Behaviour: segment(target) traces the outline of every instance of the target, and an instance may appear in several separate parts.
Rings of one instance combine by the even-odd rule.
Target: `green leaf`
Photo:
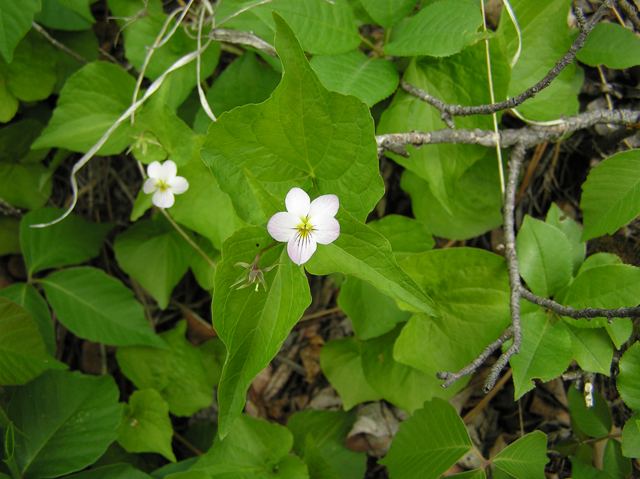
[[[89,9],[88,0],[42,0],[42,10],[35,17],[35,21],[49,28],[57,30],[66,30],[75,31],[90,30],[95,21]]]
[[[573,255],[571,244],[562,231],[548,223],[537,220],[526,215],[517,237],[517,254],[519,263],[520,273],[533,293],[543,297],[554,296],[559,290],[568,285],[572,277],[573,267],[572,259]]]
[[[5,298],[0,298],[0,329],[3,333],[0,337],[0,384],[7,385],[24,384],[40,375],[44,371],[52,368],[66,370],[67,366],[57,361],[47,353],[44,341],[38,330],[38,326],[27,311],[19,305]]]
[[[615,264],[609,264],[590,268],[578,275],[571,284],[563,300],[563,304],[579,309],[588,307],[599,308],[614,308],[627,307],[638,304],[640,300],[640,269],[629,265]],[[594,318],[590,320],[582,319],[576,320],[567,318],[564,320],[576,327],[591,328],[598,328],[608,324],[606,318]],[[613,321],[620,322],[621,318]]]
[[[591,268],[603,265],[615,264],[619,265],[623,264],[622,260],[614,254],[610,253],[596,253],[586,258],[586,259],[580,268],[578,274],[581,274],[587,270]]]
[[[19,103],[18,99],[14,96],[12,94],[4,78],[0,75],[0,98],[0,122],[5,123],[10,121],[14,117],[17,112]]]
[[[43,228],[31,228],[30,225],[47,223],[60,217],[65,211],[51,208],[45,208],[33,211],[24,216],[21,225],[20,236],[22,248],[29,276],[46,269],[83,263],[98,255],[104,238],[113,225],[108,223],[97,224],[88,222],[75,214],[71,214],[59,223]]]
[[[238,418],[233,428],[223,441],[216,438],[213,446],[203,455],[198,460],[189,470],[203,470],[215,478],[235,477],[245,479],[279,477],[290,479],[307,479],[308,475],[306,467],[297,457],[288,455],[293,445],[293,436],[287,428],[277,424],[273,424],[241,414]]]
[[[584,463],[579,458],[575,457],[570,457],[572,468],[572,477],[583,479],[609,479],[612,477],[602,471]]]
[[[33,148],[59,147],[79,152],[86,153],[130,106],[135,85],[135,79],[118,66],[110,63],[94,62],[85,66],[70,77],[61,91],[53,116],[43,133],[34,143]],[[131,126],[129,122],[123,122],[111,135],[104,145],[99,149],[98,154],[103,155],[117,154],[122,152],[130,142],[129,134]]]
[[[43,339],[45,344],[47,353],[53,357],[57,350],[54,330],[50,312],[46,302],[31,284],[23,283],[17,283],[5,288],[0,289],[0,297],[5,298],[16,303],[26,309],[37,325],[40,335]]]
[[[24,477],[32,479],[56,477],[80,470],[95,462],[116,438],[122,407],[118,402],[119,392],[112,375],[104,375],[98,377],[83,375],[78,372],[48,371],[30,383],[14,390],[8,410],[8,415],[25,435],[16,435],[16,458],[18,466]]]
[[[135,122],[132,129],[132,137],[140,139],[135,141],[132,151],[136,159],[146,164],[156,161],[163,161],[168,158],[180,167],[188,162],[194,149],[194,133],[171,109],[163,100],[153,98],[135,118]]]
[[[307,0],[303,2],[296,0],[275,0],[264,5],[256,7],[240,15],[227,23],[226,28],[234,28],[240,30],[251,31],[268,42],[272,43],[275,31],[279,29],[278,22],[273,20],[271,12],[274,11],[285,19],[297,36],[304,50],[310,53],[320,55],[336,55],[346,53],[357,48],[360,43],[360,38],[356,22],[350,7],[344,2],[328,2],[324,0]]]
[[[90,62],[95,62],[98,58],[99,45],[96,36],[92,30],[80,32],[74,32],[56,31],[55,39]],[[83,64],[62,50],[55,49],[55,55],[57,82],[53,92],[59,94],[67,80],[70,76],[78,70],[83,67]]]
[[[224,23],[241,12],[249,9],[264,2],[264,0],[225,0],[217,4],[216,9],[216,25],[218,26]]]
[[[640,343],[636,342],[625,352],[620,361],[620,372],[617,379],[617,387],[620,394],[625,403],[632,409],[640,412]]]
[[[321,275],[339,272],[355,276],[370,283],[377,288],[398,301],[405,303],[414,310],[437,316],[442,315],[433,302],[407,274],[398,266],[388,241],[380,234],[360,222],[341,207],[336,217],[340,223],[340,236],[333,243],[319,247],[315,254],[306,265],[306,269],[312,274]]]
[[[353,95],[359,98],[370,107],[389,96],[396,90],[399,80],[395,65],[389,60],[369,58],[358,50],[338,56],[314,56],[310,63],[325,87],[330,90],[347,95]]]
[[[367,223],[369,227],[385,236],[391,245],[395,257],[399,261],[412,254],[419,253],[430,250],[435,246],[435,242],[432,236],[424,224],[414,219],[398,215],[386,215],[380,220]]]
[[[125,44],[126,58],[140,71],[150,47],[154,44],[159,33],[168,16],[161,13],[150,13],[146,16],[138,18],[123,30]],[[169,41],[155,51],[149,62],[144,75],[151,80],[156,79],[175,62],[185,55],[197,49],[197,40],[189,35],[183,28],[178,28]],[[196,71],[196,61],[193,61],[183,67],[171,73],[167,79],[171,81],[171,95],[168,103],[174,108],[181,104],[189,95],[198,82]],[[203,80],[212,74],[218,62],[220,54],[220,44],[213,41],[201,55],[201,64],[200,79]],[[170,24],[165,34],[174,26],[175,18]],[[204,28],[203,37],[209,32]],[[129,101],[131,104],[132,90]]]
[[[124,406],[118,431],[118,442],[129,452],[156,452],[163,455],[172,462],[176,461],[171,445],[173,430],[169,414],[169,406],[157,391],[153,389],[136,390],[129,399],[129,404]]]
[[[584,371],[599,373],[609,377],[610,374],[611,362],[613,358],[613,348],[607,332],[604,328],[593,329],[581,328],[576,328],[566,322],[566,327],[571,339],[571,344],[573,357]]]
[[[216,387],[218,384],[221,376],[222,370],[227,354],[224,344],[218,339],[214,339],[206,342],[198,348],[201,352],[204,366],[210,381],[211,387]]]
[[[613,423],[612,416],[607,402],[598,391],[594,390],[593,395],[594,405],[590,408],[586,407],[584,397],[576,387],[570,387],[567,395],[571,417],[581,431],[594,438],[601,438],[605,437],[610,433]]]
[[[124,272],[130,275],[153,296],[162,310],[166,309],[173,289],[187,272],[191,253],[191,247],[180,234],[159,212],[150,220],[140,221],[116,237],[114,245],[114,250],[117,262]]]
[[[515,399],[519,398],[534,387],[533,378],[539,378],[544,382],[555,378],[562,374],[567,369],[572,358],[571,339],[562,321],[558,321],[553,315],[547,314],[540,308],[531,313],[522,315],[522,343],[519,353],[511,358],[510,362],[513,370],[513,378]]]
[[[453,186],[452,191],[446,195],[451,201],[449,206],[450,212],[445,209],[442,204],[431,192],[429,183],[407,169],[402,175],[401,188],[411,196],[413,213],[417,219],[427,226],[434,235],[446,238],[462,240],[473,238],[502,225],[502,219],[501,210],[502,202],[500,191],[499,177],[497,173],[497,161],[493,154],[487,154],[484,158],[472,165]]]
[[[535,431],[517,440],[506,448],[493,458],[492,463],[499,468],[518,479],[543,479],[545,476],[544,472],[545,466],[549,461],[547,457],[547,436],[540,431]]]
[[[13,0],[0,0],[0,23],[3,27],[0,36],[0,52],[6,62],[11,63],[13,58],[13,53],[15,48],[26,33],[30,30],[34,15],[41,9],[41,0],[27,0],[17,3]]]
[[[215,270],[207,260],[198,252],[193,248],[189,261],[189,266],[193,273],[199,285],[207,291],[211,292],[213,291]],[[216,263],[220,261],[220,253],[214,248],[209,240],[202,236],[198,236],[194,241],[207,256],[210,259]]]
[[[437,318],[423,314],[414,315],[402,331],[395,345],[394,357],[397,361],[433,375],[440,371],[456,371],[470,362],[490,343],[495,340],[509,323],[509,292],[507,268],[504,258],[484,250],[469,248],[452,248],[435,250],[411,256],[399,263],[434,300],[443,313],[443,317]],[[460,342],[458,338],[462,330],[467,340]]]
[[[472,443],[465,426],[453,406],[441,399],[435,398],[430,402],[425,402],[423,409],[416,410],[413,416],[402,423],[387,455],[379,463],[386,465],[391,476],[397,479],[411,478],[436,479],[472,449]]]
[[[511,0],[510,3],[520,26],[522,38],[522,50],[517,62],[512,70],[509,97],[515,97],[545,77],[555,64],[568,50],[572,42],[570,38],[567,16],[572,0],[541,0],[533,2],[526,0]],[[577,96],[582,84],[582,71],[571,64],[558,76],[550,86],[518,107],[520,113],[533,120],[554,120],[564,115],[568,117],[578,113],[579,104]],[[512,21],[505,15],[499,25],[496,35],[504,45],[510,60],[515,57],[518,46],[518,36]]]
[[[638,178],[640,174],[640,150],[630,150],[613,155],[592,170],[583,186],[583,192],[580,206],[584,213],[584,226],[583,241],[607,234],[612,234],[618,229],[624,226],[640,214],[640,182]]]
[[[0,163],[8,163],[19,164],[30,152],[30,148],[35,139],[39,136],[45,125],[36,119],[27,119],[11,123],[0,130]]]
[[[398,362],[393,358],[393,351],[395,342],[401,331],[403,326],[399,324],[394,330],[382,336],[365,341],[361,344],[362,366],[365,377],[372,388],[384,399],[399,407],[410,414],[423,405],[425,400],[431,400],[434,396],[446,399],[453,397],[464,384],[453,386],[445,390],[441,386],[442,382],[432,375]]]
[[[361,340],[369,339],[380,336],[394,329],[397,323],[406,322],[411,316],[410,312],[400,310],[394,300],[368,283],[355,277],[349,276],[342,286],[338,300],[338,305],[350,319],[353,327],[355,336]],[[423,399],[419,406],[425,401]]]
[[[197,411],[210,405],[213,399],[211,386],[209,378],[205,370],[201,351],[185,339],[186,321],[181,321],[175,328],[160,335],[160,340],[166,348],[160,349],[143,346],[135,346],[117,349],[117,357],[118,363],[123,373],[140,389],[152,388],[158,391],[167,403],[172,414],[179,416],[190,416]]]
[[[376,23],[388,29],[389,27],[398,23],[406,17],[415,7],[417,2],[416,0],[361,0],[361,5]]]
[[[125,287],[121,282],[100,270],[88,267],[65,269],[52,274],[41,280],[48,299],[62,324],[79,337],[115,346],[142,345],[164,348],[164,343],[154,334],[145,318],[142,306],[133,297],[133,292]]]
[[[34,31],[30,31],[20,42],[13,53],[13,59],[11,63],[6,63],[0,56],[0,78],[4,78],[10,96],[23,101],[34,101],[46,99],[52,92],[56,82],[55,65],[52,47],[47,41]]]
[[[330,341],[324,345],[321,351],[320,362],[323,373],[340,396],[344,410],[350,410],[359,403],[378,400],[382,398],[371,386],[364,375],[361,357],[361,343],[354,338],[347,337]]]
[[[423,146],[418,149],[411,146],[407,146],[408,158],[389,154],[392,159],[428,182],[430,191],[447,213],[455,218],[461,216],[457,203],[477,211],[459,220],[462,224],[478,222],[478,208],[486,208],[487,198],[483,198],[478,207],[474,197],[466,202],[455,197],[469,197],[468,186],[463,190],[457,186],[466,171],[477,162],[490,157],[492,182],[487,184],[485,179],[479,181],[484,190],[493,185],[499,190],[498,162],[494,151],[478,145],[466,145],[441,144]],[[491,103],[486,66],[486,48],[484,43],[479,43],[450,58],[424,58],[412,60],[404,75],[403,80],[450,104],[471,105]],[[391,105],[382,115],[378,128],[378,134],[418,130],[426,132],[442,129],[446,127],[438,110],[414,96],[398,90]],[[506,99],[510,70],[507,60],[497,41],[491,41],[490,48],[492,63],[492,77],[496,99]],[[492,119],[488,114],[455,118],[457,128],[493,130]],[[429,221],[428,226],[431,231],[436,232]],[[486,213],[479,218],[486,219]]]
[[[567,238],[572,249],[573,276],[577,275],[578,271],[585,260],[586,250],[586,243],[581,242],[582,230],[579,224],[569,216],[564,214],[554,202],[547,213],[546,223],[559,229]]]
[[[621,349],[626,341],[630,338],[634,328],[630,318],[620,318],[611,323],[606,322],[605,328],[617,350]]]
[[[247,270],[235,266],[237,262],[253,263],[256,255],[264,247],[273,244],[273,240],[265,229],[260,227],[246,227],[239,230],[226,240],[222,248],[222,261],[218,263],[216,270],[212,314],[215,330],[227,348],[228,354],[223,370],[218,391],[219,412],[219,435],[223,438],[228,434],[234,421],[240,414],[245,404],[246,392],[252,380],[275,356],[289,333],[311,301],[308,284],[303,268],[295,265],[289,260],[285,248],[279,247],[266,252],[260,258],[259,265],[266,267],[279,263],[284,263],[263,275],[268,288],[265,292],[262,287],[256,291],[251,287],[238,290],[234,284]]]
[[[266,218],[269,218],[278,212],[285,210],[285,204],[269,192],[255,177],[247,167],[243,168],[243,172],[251,189],[261,206]]]
[[[625,424],[622,431],[622,452],[625,457],[634,458],[640,457],[640,427],[638,424],[637,415],[633,415]]]
[[[602,65],[612,69],[626,69],[640,64],[640,41],[633,33],[633,31],[615,23],[611,23],[601,22],[595,26],[587,38],[582,49],[578,51],[576,58],[580,61],[590,66],[596,67]]]
[[[214,82],[206,97],[210,107],[216,117],[236,107],[248,104],[257,104],[267,100],[279,83],[281,75],[268,66],[260,62],[252,52],[246,52],[227,67]],[[202,108],[199,108],[194,123],[194,131],[199,134],[205,134],[211,121]],[[220,5],[225,6],[227,0]]]
[[[224,192],[229,195],[239,216],[251,224],[263,223],[265,218],[243,172],[246,167],[276,198],[283,198],[292,187],[312,182],[319,194],[334,194],[339,195],[341,206],[363,221],[383,194],[383,184],[379,174],[373,123],[368,108],[356,98],[329,91],[323,87],[307,60],[291,29],[282,18],[275,15],[278,30],[276,48],[283,63],[285,72],[281,82],[268,100],[258,105],[246,105],[223,115],[211,126],[201,154],[204,161],[211,169]],[[329,7],[333,6],[322,0],[317,0]]]
[[[355,410],[348,413],[341,410],[335,411],[326,411],[304,410],[296,413],[288,419],[287,428],[293,433],[294,439],[293,449],[297,455],[303,457],[309,467],[309,471],[312,479],[316,477],[327,477],[317,474],[313,467],[313,463],[309,462],[308,438],[312,438],[312,442],[321,458],[338,478],[347,479],[364,477],[367,459],[365,453],[352,451],[343,444],[356,418]]]
[[[34,164],[0,164],[0,196],[3,200],[12,205],[19,208],[36,209],[41,208],[47,201],[51,195],[52,187],[51,177],[53,172],[41,164],[38,163]]]
[[[152,477],[139,470],[135,469],[129,464],[124,464],[120,463],[101,467],[94,467],[90,470],[78,473],[68,476],[69,479],[151,479]]]
[[[603,456],[603,471],[610,475],[612,477],[618,479],[625,479],[632,473],[632,464],[630,459],[623,456],[621,443],[614,439],[609,439],[606,444]]]
[[[0,256],[11,254],[21,254],[19,235],[20,219],[7,216],[0,217]],[[1,191],[1,186],[0,189],[0,197],[4,198]]]
[[[204,137],[198,137],[188,163],[179,169],[179,175],[187,179],[190,188],[183,194],[176,198],[176,202],[170,211],[172,218],[179,223],[206,237],[218,251],[222,248],[222,243],[239,228],[247,224],[235,213],[231,199],[219,188],[218,184],[200,158],[199,153]]]
[[[486,34],[477,32],[482,23],[481,13],[477,6],[466,0],[443,0],[431,4],[409,19],[406,25],[392,39],[384,48],[386,54],[400,56],[426,55],[436,57],[440,57],[452,55],[461,51],[466,47],[475,43],[488,36]],[[431,19],[440,19],[435,22]]]

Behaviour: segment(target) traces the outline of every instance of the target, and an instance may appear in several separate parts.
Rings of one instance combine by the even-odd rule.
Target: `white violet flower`
[[[279,212],[272,216],[268,223],[267,228],[270,235],[279,242],[288,242],[287,249],[290,258],[296,264],[301,265],[307,262],[316,250],[318,243],[324,245],[329,244],[338,238],[340,230],[339,222],[334,218],[339,208],[339,198],[335,195],[324,195],[317,198],[312,202],[306,192],[296,187],[290,190],[286,197],[285,201],[287,212]]]
[[[188,181],[184,177],[176,176],[177,170],[176,164],[171,160],[166,160],[162,165],[157,161],[152,162],[147,169],[148,178],[143,185],[143,190],[145,194],[149,194],[154,193],[152,199],[153,204],[160,208],[169,208],[173,205],[175,200],[174,195],[186,192],[189,187]]]

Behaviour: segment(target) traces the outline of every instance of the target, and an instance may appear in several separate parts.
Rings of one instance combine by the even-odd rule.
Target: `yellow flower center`
[[[297,226],[296,228],[300,237],[300,238],[305,239],[312,233],[314,229],[312,225],[310,224],[309,223],[309,217],[304,217],[306,218],[301,218],[302,222],[302,223]]]
[[[157,181],[156,186],[159,190],[163,192],[169,189],[169,185],[163,180],[162,179],[158,179],[158,183]]]

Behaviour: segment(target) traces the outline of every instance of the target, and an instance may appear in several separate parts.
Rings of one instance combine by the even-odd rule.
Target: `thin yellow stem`
[[[495,111],[492,115],[496,142],[496,150],[498,161],[499,172],[501,191],[503,198],[505,193],[505,183],[501,152],[498,128],[497,114]],[[491,63],[490,58],[490,48],[489,39],[485,39],[486,53],[488,78],[491,104],[495,103],[494,87],[493,87]],[[484,0],[482,0],[481,3],[483,26],[485,33],[487,29],[486,22]]]
[[[384,52],[370,41],[366,38],[361,35],[360,34],[360,38],[363,43],[364,43],[378,54],[378,55],[383,57],[386,56]]]
[[[173,220],[167,211],[163,208],[159,209],[172,225],[184,238],[209,264],[214,270],[217,266],[199,246],[195,243],[177,223]]]

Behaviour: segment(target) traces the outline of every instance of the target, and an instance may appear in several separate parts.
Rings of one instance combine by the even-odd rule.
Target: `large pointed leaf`
[[[114,250],[118,263],[123,270],[141,284],[155,299],[161,309],[166,309],[173,289],[187,272],[189,265],[189,258],[192,252],[191,247],[185,240],[159,212],[153,219],[138,222],[129,229],[117,236],[114,245]]]
[[[0,342],[0,384],[7,385],[24,384],[38,376],[44,371],[51,368],[66,369],[66,365],[58,362],[47,353],[44,341],[38,330],[38,326],[26,310],[17,304],[4,298],[0,298]]]
[[[43,133],[34,144],[32,148],[59,147],[85,153],[95,144],[131,104],[136,80],[113,63],[95,62],[87,65],[72,75],[67,81],[61,93],[53,116]],[[129,143],[130,124],[125,122],[116,129],[98,152],[103,155],[121,153]]]
[[[516,399],[520,398],[526,392],[534,388],[533,378],[539,378],[543,381],[548,381],[562,374],[567,368],[572,358],[571,339],[562,321],[558,321],[554,316],[536,308],[533,312],[522,315],[522,333],[523,339],[519,354],[512,357],[510,361],[513,371],[513,379]]]
[[[79,337],[115,346],[142,345],[165,348],[164,343],[155,335],[145,317],[142,306],[133,297],[133,292],[125,287],[120,281],[95,268],[84,267],[64,269],[48,276],[42,281],[47,297],[62,324]]]
[[[308,283],[302,268],[293,264],[287,256],[286,249],[279,247],[260,256],[259,267],[267,267],[279,262],[284,264],[264,274],[267,290],[257,283],[258,291],[252,286],[238,290],[233,284],[248,271],[244,268],[235,266],[237,262],[252,263],[260,250],[274,242],[265,229],[258,227],[246,227],[239,230],[223,244],[222,259],[216,270],[212,313],[215,329],[227,348],[228,354],[221,376],[218,392],[219,410],[219,435],[225,437],[232,428],[233,423],[243,409],[247,390],[254,377],[268,365],[297,321],[311,301]]]
[[[592,437],[599,438],[606,437],[610,432],[613,425],[613,418],[607,402],[598,391],[593,391],[593,406],[587,408],[583,394],[577,388],[571,387],[567,395],[572,420],[580,431]]]
[[[313,274],[322,275],[334,272],[340,272],[353,275],[372,284],[381,291],[397,300],[407,304],[412,310],[426,313],[435,316],[441,315],[433,301],[420,288],[398,265],[392,252],[388,241],[383,236],[354,218],[341,207],[336,217],[340,223],[340,235],[337,240],[328,245],[320,246],[312,258],[306,265],[306,269]]]
[[[57,224],[44,228],[31,228],[29,225],[47,223],[60,217],[64,211],[51,208],[45,208],[28,213],[21,222],[21,245],[29,275],[45,269],[82,263],[98,255],[104,238],[113,225],[108,223],[102,224],[89,223],[79,216],[71,214]]]
[[[573,357],[584,371],[595,372],[609,376],[613,357],[613,346],[605,328],[592,329],[584,328],[577,328],[567,323],[566,326],[571,338],[572,351]]]
[[[640,344],[636,342],[632,347],[627,350],[620,361],[620,373],[617,379],[617,387],[620,394],[627,405],[632,409],[636,411],[640,411]]]
[[[386,28],[398,23],[411,12],[416,5],[416,0],[362,0],[360,2],[366,11],[376,23]]]
[[[583,193],[581,201],[581,207],[584,212],[584,226],[583,241],[607,234],[612,234],[618,229],[624,226],[640,214],[640,150],[631,150],[616,154],[607,159],[592,170],[583,186]]]
[[[573,270],[572,257],[572,249],[568,239],[558,228],[530,217],[526,216],[517,237],[517,254],[519,263],[520,273],[533,293],[543,297],[554,296],[557,292],[568,284],[571,279]]]
[[[587,38],[583,47],[577,54],[576,58],[580,61],[588,65],[595,67],[602,65],[614,69],[626,69],[640,64],[640,40],[634,35],[632,30],[615,23],[603,22],[597,24]]]
[[[96,461],[116,438],[122,407],[118,402],[119,392],[112,375],[105,375],[97,377],[83,375],[78,372],[49,371],[25,386],[14,389],[7,415],[24,434],[16,434],[16,459],[18,467],[26,479],[48,478],[61,476],[84,468]]]
[[[509,323],[509,292],[507,268],[504,258],[483,250],[471,248],[453,248],[435,250],[411,256],[399,263],[434,300],[443,313],[443,317],[438,318],[424,314],[414,315],[403,329],[395,345],[394,356],[397,361],[424,371],[434,376],[438,371],[456,371],[474,359],[486,346],[497,338]],[[461,343],[459,336],[463,330],[466,340]]]
[[[19,3],[12,0],[2,0],[0,3],[0,25],[2,25],[0,36],[0,52],[6,61],[10,63],[13,57],[13,50],[30,28],[35,13],[41,9],[41,0],[25,0]]]
[[[464,424],[453,406],[441,399],[436,398],[429,402],[425,402],[423,409],[416,410],[413,416],[402,423],[386,457],[379,462],[387,466],[391,476],[397,479],[413,479],[417,477],[425,479],[436,479],[472,449],[472,443]]]
[[[567,238],[572,249],[573,276],[576,275],[585,260],[586,250],[586,243],[581,242],[582,230],[579,224],[571,217],[563,213],[557,205],[553,202],[547,214],[546,223],[555,227],[561,231]]]
[[[550,461],[547,457],[547,436],[540,431],[535,431],[519,439],[495,456],[492,461],[495,466],[499,468],[518,479],[543,479],[545,476],[544,471],[545,465]]]
[[[284,68],[284,75],[280,84],[267,101],[258,105],[246,105],[223,115],[211,126],[201,154],[204,161],[210,167],[222,190],[230,196],[240,217],[251,224],[263,223],[265,218],[243,172],[245,167],[276,197],[283,198],[292,187],[313,183],[320,194],[336,194],[347,211],[363,221],[383,194],[383,184],[379,174],[373,123],[368,108],[357,99],[326,90],[309,64],[292,30],[280,16],[274,14],[278,28],[276,46]]]

